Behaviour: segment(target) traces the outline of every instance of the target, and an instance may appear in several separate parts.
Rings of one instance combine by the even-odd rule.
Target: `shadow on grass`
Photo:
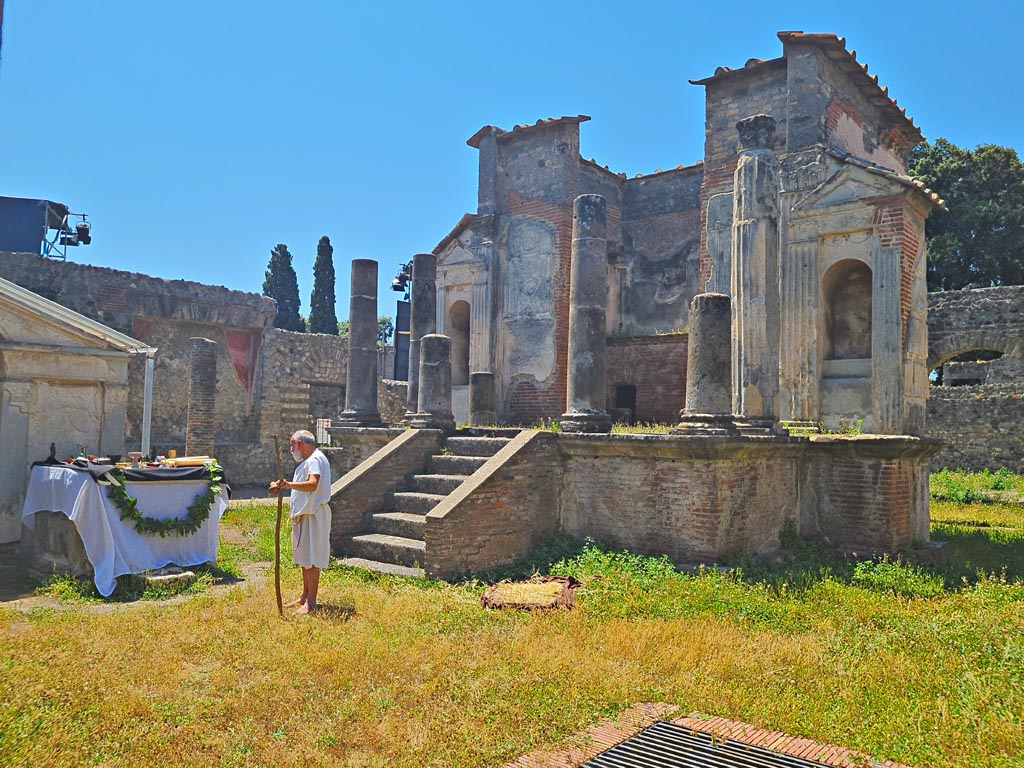
[[[319,620],[341,623],[347,622],[355,616],[356,612],[355,607],[351,605],[337,605],[326,603],[318,603],[317,609],[311,616]]]

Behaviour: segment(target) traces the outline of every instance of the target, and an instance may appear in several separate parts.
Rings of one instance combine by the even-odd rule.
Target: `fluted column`
[[[339,425],[346,427],[376,427],[381,425],[377,399],[378,364],[377,343],[377,286],[378,266],[376,261],[368,259],[356,259],[352,261],[351,278],[349,357],[346,378],[345,408],[339,419]]]
[[[567,411],[560,418],[562,429],[567,432],[609,432],[612,420],[606,410],[606,307],[608,296],[608,277],[606,227],[606,202],[604,196],[590,194],[578,196],[574,201],[569,321],[567,395]]]

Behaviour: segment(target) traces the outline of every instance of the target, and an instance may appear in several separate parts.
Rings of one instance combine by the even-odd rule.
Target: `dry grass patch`
[[[788,564],[767,569],[741,562],[737,573],[678,574],[667,561],[575,546],[544,571],[581,580],[576,611],[532,613],[485,611],[479,607],[484,584],[443,585],[334,568],[325,574],[320,598],[331,610],[325,618],[277,619],[271,580],[171,605],[152,604],[101,615],[79,608],[23,614],[0,610],[0,765],[393,766],[469,767],[498,765],[535,748],[554,746],[591,723],[639,701],[662,701],[844,746],[913,765],[1001,768],[1022,764],[1024,692],[1024,566],[1019,559],[1024,531],[1008,507],[996,527],[949,528],[950,563],[916,573],[938,576],[942,587],[934,598],[915,597],[913,571],[893,562],[877,578],[857,582],[853,564],[837,563],[805,545]],[[233,511],[225,524],[246,532],[233,555],[239,562],[272,556],[272,508]],[[284,568],[285,594],[299,590],[298,570]],[[1003,543],[989,538],[988,550],[975,537],[1016,532]],[[978,575],[978,556],[1003,566]]]

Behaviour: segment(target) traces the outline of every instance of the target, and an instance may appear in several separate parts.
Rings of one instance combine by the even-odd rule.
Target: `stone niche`
[[[51,442],[61,459],[83,452],[95,455],[123,455],[128,391],[128,364],[130,353],[147,351],[147,346],[6,281],[0,280],[0,453],[4,458],[0,471],[0,544],[17,541],[22,537],[21,511],[32,462],[47,458]]]

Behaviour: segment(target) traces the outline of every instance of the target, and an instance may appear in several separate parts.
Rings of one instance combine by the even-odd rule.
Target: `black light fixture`
[[[395,292],[405,293],[405,300],[409,301],[409,285],[412,279],[411,271],[412,265],[411,261],[403,264],[400,268],[399,272],[393,280],[390,288]]]

